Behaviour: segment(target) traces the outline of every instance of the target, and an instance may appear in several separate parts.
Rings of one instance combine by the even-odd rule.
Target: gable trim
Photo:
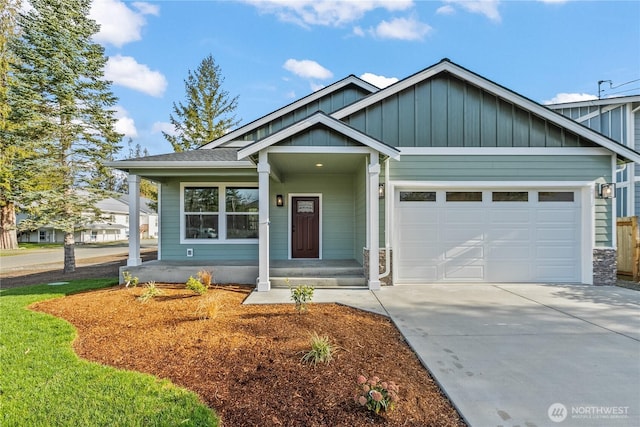
[[[281,130],[238,151],[238,159],[244,159],[287,138],[298,134],[306,130],[315,125],[320,124],[383,154],[394,159],[399,160],[400,154],[399,150],[383,143],[321,112],[317,112],[312,115]],[[325,152],[328,150],[336,151],[334,146],[332,149],[324,148]],[[305,147],[309,153],[311,147]]]
[[[218,147],[225,143],[229,142],[242,135],[250,132],[309,103],[313,102],[329,94],[352,84],[357,86],[371,93],[379,91],[379,88],[353,75],[351,75],[331,85],[319,90],[284,107],[262,117],[223,136],[198,148],[201,149],[210,149]]]
[[[505,148],[495,147],[484,148],[476,147],[404,147],[400,147],[401,155],[493,155],[506,155],[511,156],[516,155],[539,156],[568,156],[591,155],[611,155],[610,151],[601,147],[568,147],[564,148],[554,147],[503,147]]]
[[[331,114],[333,118],[340,120],[403,90],[443,72],[447,72],[458,78],[476,86],[559,126],[564,128],[613,152],[630,161],[640,162],[640,153],[614,141],[557,112],[470,71],[454,63],[447,59],[443,59],[438,63],[424,70],[406,78],[361,100],[347,106]]]

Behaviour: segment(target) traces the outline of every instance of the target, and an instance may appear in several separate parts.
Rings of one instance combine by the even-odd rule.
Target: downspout
[[[385,240],[384,244],[385,258],[385,269],[383,273],[379,275],[379,279],[382,279],[388,277],[390,272],[390,262],[391,262],[389,254],[390,246],[390,226],[391,222],[390,217],[390,203],[388,202],[389,192],[389,157],[385,161],[384,187],[385,191],[385,198],[384,202],[385,206]],[[393,194],[390,195],[393,197]]]

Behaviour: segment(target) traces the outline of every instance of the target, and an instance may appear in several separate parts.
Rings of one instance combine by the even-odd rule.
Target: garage
[[[581,190],[572,188],[534,189],[446,189],[412,188],[407,190],[399,189],[395,192],[394,282],[398,284],[453,282],[546,282],[569,283],[581,281]]]

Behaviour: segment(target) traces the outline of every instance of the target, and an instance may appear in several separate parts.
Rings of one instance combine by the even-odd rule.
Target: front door
[[[292,211],[291,234],[292,238],[291,245],[291,250],[292,258],[319,258],[319,197],[293,197],[291,205]]]

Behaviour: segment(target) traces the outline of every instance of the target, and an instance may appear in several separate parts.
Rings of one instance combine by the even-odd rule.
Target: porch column
[[[269,196],[269,187],[270,167],[268,160],[266,151],[260,151],[259,156],[259,162],[257,168],[259,180],[259,275],[257,281],[257,291],[270,291],[269,268],[269,207],[270,203]]]
[[[369,277],[368,286],[370,290],[380,290],[379,269],[379,191],[379,182],[380,168],[378,151],[370,153],[369,174],[369,195],[368,200],[369,206],[368,210],[370,227],[369,246]]]
[[[142,264],[142,260],[140,256],[140,235],[139,231],[140,225],[140,199],[139,195],[140,185],[140,177],[137,175],[128,174],[129,196],[129,254],[127,262],[127,266],[138,266]]]

